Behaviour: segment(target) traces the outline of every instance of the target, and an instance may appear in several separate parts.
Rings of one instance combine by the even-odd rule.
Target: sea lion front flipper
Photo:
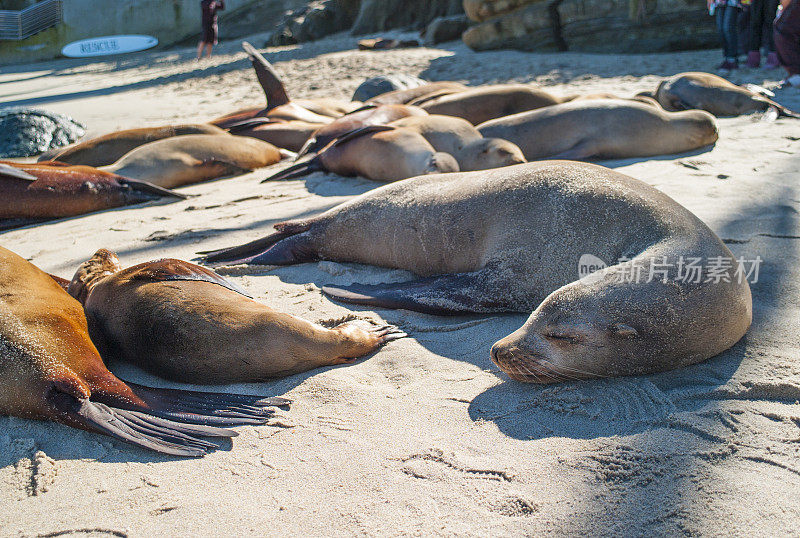
[[[175,281],[200,281],[216,284],[247,297],[253,297],[236,285],[215,272],[206,268],[183,260],[171,259],[164,259],[145,264],[129,276],[130,280],[152,282]]]
[[[334,299],[353,304],[376,306],[381,308],[402,309],[437,315],[456,315],[470,313],[487,313],[508,311],[509,307],[485,297],[482,284],[484,280],[482,272],[443,275],[399,283],[373,285],[355,284],[348,286],[323,286],[322,291]]]
[[[211,159],[202,163],[204,164],[214,166],[220,166],[222,169],[219,177],[232,177],[249,173],[253,171],[253,169],[243,167],[231,162],[219,159]]]
[[[267,110],[289,103],[290,99],[282,82],[272,66],[249,42],[243,41],[241,45],[250,58],[258,80],[261,86],[267,100]]]
[[[578,161],[587,159],[595,155],[594,146],[592,142],[588,141],[581,141],[570,149],[553,156],[547,157],[548,159],[555,160],[574,160]]]
[[[770,98],[775,97],[775,93],[761,86],[754,84],[750,83],[742,84],[742,87],[753,93],[762,95]]]
[[[0,163],[0,176],[32,182],[37,180],[37,177],[22,170],[4,163]]]
[[[154,197],[169,197],[182,199],[186,199],[188,196],[156,185],[145,181],[127,178],[119,178],[118,180],[121,184],[129,186],[132,190],[143,194],[154,195]]]
[[[242,425],[263,424],[274,414],[270,407],[288,407],[292,400],[278,397],[264,397],[244,395],[189,391],[174,389],[163,389],[144,386],[131,383],[126,383],[135,395],[145,405],[133,403],[130,399],[115,393],[105,393],[94,391],[92,395],[92,401],[105,404],[112,408],[141,413],[164,419],[193,425],[219,427],[229,427]]]
[[[225,129],[232,134],[249,128],[256,127],[261,125],[281,123],[286,123],[286,120],[273,119],[266,117],[257,117],[238,121],[227,125]]]

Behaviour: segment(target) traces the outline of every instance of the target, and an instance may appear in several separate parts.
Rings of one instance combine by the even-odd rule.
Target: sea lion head
[[[441,173],[458,172],[460,171],[458,163],[452,155],[442,152],[436,152],[430,157],[424,174],[432,174]]]
[[[717,123],[715,117],[711,114],[702,110],[688,110],[674,113],[673,116],[685,129],[686,137],[689,140],[697,147],[713,144],[718,140],[719,135]]]
[[[463,152],[461,171],[473,171],[504,167],[527,162],[521,149],[515,144],[507,140],[499,138],[481,138],[468,145]]]
[[[85,301],[92,286],[100,279],[106,276],[114,274],[122,269],[121,263],[116,255],[107,249],[100,249],[91,258],[80,265],[68,287],[69,294],[82,303]]]
[[[615,376],[631,370],[631,366],[641,361],[642,352],[652,353],[656,356],[663,351],[659,342],[666,343],[663,329],[669,326],[668,322],[659,330],[659,316],[653,316],[646,311],[657,305],[649,305],[644,290],[637,290],[636,284],[587,284],[579,281],[558,289],[544,300],[521,328],[494,344],[491,350],[491,358],[504,372],[517,381],[537,383],[550,383],[568,380]]]

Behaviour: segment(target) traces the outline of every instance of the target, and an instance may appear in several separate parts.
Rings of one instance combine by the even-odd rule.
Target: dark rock
[[[46,111],[19,107],[0,109],[0,158],[12,158],[34,156],[51,149],[65,146],[74,142],[84,135],[85,131],[84,126],[67,116]]]
[[[464,43],[476,50],[507,48],[536,51],[570,50],[592,52],[620,52],[627,53],[664,52],[717,46],[718,38],[712,17],[708,17],[705,2],[694,0],[552,0],[539,1],[491,18],[468,29],[463,36]],[[497,4],[506,6],[510,0],[497,0]],[[482,4],[491,4],[491,0],[483,0]]]
[[[424,32],[424,41],[426,45],[431,45],[460,39],[462,35],[469,25],[469,19],[464,15],[456,15],[448,17],[439,17],[433,20],[427,27]]]
[[[374,33],[396,28],[411,28],[417,30],[421,30],[437,17],[456,15],[464,13],[462,0],[362,0],[360,10],[352,29],[354,35]]]
[[[352,100],[363,102],[377,96],[391,91],[407,89],[418,87],[429,82],[412,75],[398,73],[396,74],[384,75],[371,78],[362,83],[354,92]]]
[[[316,0],[302,8],[290,13],[276,29],[266,46],[281,46],[316,40],[335,33],[345,31],[351,27],[356,18],[360,4],[360,0]]]

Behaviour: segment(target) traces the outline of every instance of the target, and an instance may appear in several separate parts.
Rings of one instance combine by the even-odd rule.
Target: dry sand
[[[800,121],[783,119],[771,124],[744,117],[720,120],[721,138],[713,151],[609,164],[661,189],[704,219],[739,256],[763,258],[759,281],[753,286],[755,319],[747,338],[725,354],[696,366],[655,376],[541,386],[513,383],[489,360],[488,347],[523,323],[525,315],[445,318],[400,311],[355,309],[359,315],[396,323],[412,335],[351,366],[328,368],[269,383],[231,386],[224,390],[290,396],[297,403],[269,427],[243,427],[231,447],[199,460],[177,460],[59,425],[0,417],[0,535],[357,535],[537,535],[547,533],[634,535],[797,535],[800,530],[800,335],[798,145]],[[375,186],[369,181],[316,174],[305,180],[258,184],[276,168],[182,189],[195,197],[176,203],[125,208],[3,233],[1,244],[64,278],[100,246],[116,250],[126,265],[166,256],[189,259],[199,250],[235,244],[267,234],[273,222],[319,212]],[[67,60],[4,69],[0,77],[0,102],[33,105],[74,116],[96,133],[131,127],[207,119],[238,107],[261,103],[262,97],[238,43],[223,43],[213,59],[196,64],[191,49],[141,54],[121,61],[86,62]],[[375,53],[355,51],[353,37],[336,36],[313,44],[267,50],[293,95],[347,97],[365,77],[395,71],[474,84],[530,80],[560,93],[610,91],[626,94],[655,87],[660,77],[688,70],[711,70],[719,60],[719,51],[626,56],[505,52],[473,53],[461,45]],[[323,262],[279,269],[251,269],[228,273],[238,284],[273,307],[317,321],[340,317],[351,310],[324,298],[318,289],[325,283],[377,282],[406,277],[401,272],[362,266]],[[774,86],[781,72],[742,69],[734,79]],[[129,380],[168,385],[131,367],[115,364],[113,370]],[[778,100],[800,110],[798,90],[780,90]]]

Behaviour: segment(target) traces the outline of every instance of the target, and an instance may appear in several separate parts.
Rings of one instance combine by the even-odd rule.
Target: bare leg
[[[211,57],[213,45],[213,43],[207,43],[206,46],[206,57]]]
[[[204,41],[200,41],[197,48],[197,60],[200,60],[202,56],[203,49],[205,45],[205,43]]]

